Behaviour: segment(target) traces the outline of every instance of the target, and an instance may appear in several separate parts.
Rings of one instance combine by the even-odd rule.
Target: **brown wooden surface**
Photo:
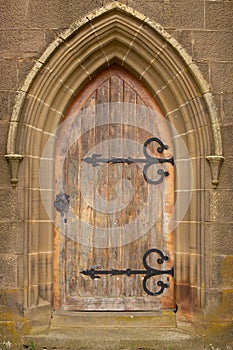
[[[167,165],[170,175],[165,179],[166,185],[157,200],[161,207],[161,214],[154,224],[145,235],[126,245],[112,247],[111,236],[109,236],[106,248],[99,248],[95,246],[95,240],[100,241],[96,228],[100,227],[104,228],[122,227],[120,234],[123,238],[123,227],[136,218],[141,221],[138,227],[149,220],[153,220],[153,207],[159,204],[154,203],[147,216],[139,218],[140,213],[146,205],[147,199],[155,185],[149,185],[143,177],[142,169],[136,164],[103,164],[99,170],[94,170],[94,178],[88,171],[84,173],[80,171],[81,161],[94,146],[99,144],[98,150],[106,159],[110,156],[127,156],[144,158],[143,152],[140,153],[134,144],[128,150],[128,144],[125,140],[129,139],[142,145],[150,137],[157,136],[167,143],[171,147],[170,136],[167,129],[159,119],[153,122],[158,124],[157,135],[153,135],[145,129],[124,123],[124,115],[121,123],[114,123],[114,116],[110,106],[108,111],[109,119],[107,124],[93,128],[84,134],[70,147],[62,170],[62,180],[65,185],[65,192],[70,195],[70,204],[77,217],[84,222],[90,223],[93,229],[88,231],[69,221],[65,223],[59,212],[55,213],[55,242],[55,309],[80,310],[155,310],[162,308],[175,308],[173,278],[169,279],[170,286],[162,296],[148,296],[142,288],[142,275],[126,276],[101,276],[101,279],[93,280],[89,277],[79,274],[81,270],[97,266],[105,270],[110,269],[144,269],[142,258],[144,253],[149,249],[155,247],[160,249],[170,256],[170,261],[162,266],[158,265],[153,255],[148,262],[153,266],[162,269],[173,267],[173,233],[165,234],[166,222],[171,216],[174,203],[174,177],[172,165]],[[161,113],[153,98],[138,80],[121,68],[113,66],[100,74],[92,81],[86,87],[76,100],[67,113],[68,118],[82,109],[104,103],[117,102],[123,102],[138,105],[142,105]],[[96,210],[89,204],[95,202],[96,196],[100,195],[106,202],[110,209],[111,202],[115,200],[123,204],[127,201],[127,194],[124,190],[122,179],[130,181],[134,190],[132,199],[124,209],[113,213],[107,210],[106,212]],[[107,149],[103,142],[111,139],[122,138],[122,142],[115,155],[112,143]],[[91,188],[93,180],[96,190],[87,192],[85,199],[82,195],[82,186],[89,182]],[[58,176],[61,172],[55,165],[56,187],[56,192],[60,191]],[[156,277],[148,283],[148,287],[155,290],[156,282],[162,277]],[[82,127],[84,131],[90,112],[90,107],[87,114],[82,120]],[[136,112],[131,116],[132,120],[137,118],[141,126],[144,122]],[[156,149],[157,145],[150,145],[150,153],[157,156]],[[83,236],[90,245],[81,243]],[[71,138],[75,132],[74,128],[71,132]],[[63,229],[63,234],[59,231],[59,227]],[[96,113],[96,120],[101,117]],[[134,113],[130,110],[124,113]],[[95,113],[94,107],[91,112]],[[85,179],[80,178],[85,175]]]

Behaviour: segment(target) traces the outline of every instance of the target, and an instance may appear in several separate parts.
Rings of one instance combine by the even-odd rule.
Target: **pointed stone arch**
[[[176,270],[177,300],[184,315],[191,310],[203,308],[205,277],[200,268],[205,254],[202,236],[204,217],[203,211],[204,203],[204,189],[210,186],[211,179],[206,162],[207,156],[213,166],[213,182],[217,185],[218,166],[223,158],[222,142],[218,118],[211,93],[207,84],[202,77],[197,67],[179,44],[156,23],[124,5],[114,2],[94,12],[79,22],[75,23],[52,44],[38,60],[18,94],[10,122],[6,157],[11,165],[12,183],[16,185],[18,163],[24,157],[19,174],[19,186],[24,187],[25,199],[25,238],[28,246],[27,259],[25,307],[29,309],[33,306],[51,308],[53,281],[52,272],[47,269],[42,278],[40,277],[46,264],[52,260],[53,247],[52,220],[48,220],[40,199],[40,189],[38,171],[42,154],[46,143],[63,119],[70,105],[82,88],[101,71],[114,63],[124,67],[144,84],[155,98],[164,114],[185,141],[193,162],[194,180],[194,193],[190,208],[186,216],[186,223],[192,222],[196,224],[190,226],[182,248],[180,242],[185,236],[184,226],[180,225],[176,234],[177,265]],[[53,184],[43,190],[53,197]],[[48,166],[53,164],[51,160]]]

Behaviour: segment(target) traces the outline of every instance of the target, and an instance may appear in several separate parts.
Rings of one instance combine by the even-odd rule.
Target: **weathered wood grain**
[[[95,153],[95,147],[104,158],[113,157],[122,157],[143,158],[143,144],[149,137],[156,136],[171,145],[171,138],[165,122],[160,117],[156,120],[154,111],[161,112],[151,95],[139,81],[123,69],[115,65],[100,74],[83,89],[67,113],[67,118],[82,110],[82,137],[76,137],[74,128],[69,136],[76,140],[68,150],[62,173],[62,179],[66,193],[70,195],[70,205],[74,214],[79,220],[70,218],[65,224],[59,213],[55,213],[55,308],[71,310],[151,310],[175,307],[173,278],[169,278],[170,288],[161,296],[154,297],[147,295],[143,289],[142,275],[124,276],[101,276],[101,279],[93,280],[79,273],[93,266],[104,269],[143,269],[143,255],[149,248],[158,247],[172,259],[162,266],[158,265],[155,254],[148,259],[148,263],[155,268],[163,269],[172,267],[174,250],[173,233],[167,233],[168,220],[172,214],[174,203],[174,169],[170,164],[165,166],[171,174],[166,178],[166,184],[156,191],[156,197],[153,193],[156,185],[149,185],[143,177],[142,164],[103,164],[99,167],[94,168],[90,165],[82,166],[82,158]],[[157,135],[151,134],[149,122],[136,106],[144,106],[150,109],[146,112],[154,118]],[[115,238],[111,234],[101,235],[98,227],[108,232],[115,227],[120,227],[118,239],[120,243],[124,242],[125,234],[131,243],[115,245]],[[121,123],[116,123],[114,117],[115,109],[111,109],[111,103],[121,103],[125,103],[124,111],[121,116]],[[148,287],[152,290],[156,290],[158,280],[167,281],[167,276],[155,277],[148,282]],[[158,156],[157,144],[153,143],[148,148],[151,155]],[[136,219],[135,231],[127,231],[123,228]],[[95,118],[95,127],[85,132],[91,116]],[[140,227],[144,227],[155,220],[144,235],[140,236]],[[157,177],[157,166],[153,166],[148,174],[152,177]],[[98,200],[103,200],[106,204],[105,210],[98,209]],[[128,203],[130,188],[133,189],[132,198]],[[132,126],[125,122],[126,116],[132,121]],[[118,203],[119,207],[115,212],[112,203]],[[55,166],[55,175],[62,172]],[[89,229],[79,222],[89,223]],[[65,234],[59,231],[59,227],[65,228]],[[149,199],[151,207],[145,210]],[[66,145],[59,145],[58,149],[63,149]],[[169,151],[160,156],[169,156]],[[57,178],[57,191],[60,183]]]

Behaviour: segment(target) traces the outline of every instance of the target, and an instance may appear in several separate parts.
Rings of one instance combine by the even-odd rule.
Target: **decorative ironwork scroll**
[[[162,182],[164,178],[168,176],[170,172],[165,171],[161,168],[156,172],[160,175],[159,179],[155,180],[151,179],[148,175],[148,170],[152,165],[157,164],[171,163],[174,167],[174,157],[168,158],[161,158],[152,156],[148,154],[147,146],[154,141],[158,143],[159,145],[157,148],[158,153],[163,153],[163,151],[168,149],[169,147],[163,143],[158,137],[153,137],[146,140],[143,147],[143,152],[146,158],[131,158],[130,156],[126,158],[118,158],[114,157],[106,158],[101,158],[101,154],[94,154],[90,157],[87,157],[82,160],[90,164],[95,167],[100,165],[100,163],[125,163],[129,164],[136,163],[145,163],[143,170],[144,179],[150,184],[156,185]]]
[[[167,270],[159,270],[148,265],[147,260],[148,256],[153,253],[157,253],[160,257],[156,260],[158,264],[163,264],[163,262],[169,260],[168,256],[164,255],[162,251],[155,248],[147,250],[143,257],[143,264],[146,270],[136,270],[128,268],[124,270],[113,269],[109,270],[102,270],[93,268],[81,271],[81,274],[89,276],[93,279],[101,278],[100,275],[108,275],[112,276],[121,275],[125,275],[129,277],[133,275],[146,275],[143,279],[143,288],[146,293],[151,296],[157,296],[163,293],[164,289],[169,288],[169,283],[165,283],[161,280],[156,283],[160,290],[154,291],[148,290],[147,283],[149,279],[155,276],[165,275],[169,275],[174,276],[174,268]]]

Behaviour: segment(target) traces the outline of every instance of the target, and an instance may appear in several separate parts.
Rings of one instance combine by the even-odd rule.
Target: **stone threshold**
[[[74,311],[62,311],[53,311],[52,317],[51,328],[63,328],[70,327],[75,328],[86,327],[90,329],[92,327],[96,328],[100,327],[105,328],[118,328],[120,327],[125,328],[129,327],[136,328],[146,328],[165,327],[176,328],[176,316],[174,312],[170,310],[154,311],[131,311],[124,312],[118,311],[108,311],[94,312],[84,311],[80,312]]]
[[[24,349],[49,350],[132,350],[180,350],[204,350],[204,338],[178,330],[177,328],[155,327],[157,328],[127,327],[118,327],[78,327],[52,328],[39,334],[28,335],[23,337]]]

